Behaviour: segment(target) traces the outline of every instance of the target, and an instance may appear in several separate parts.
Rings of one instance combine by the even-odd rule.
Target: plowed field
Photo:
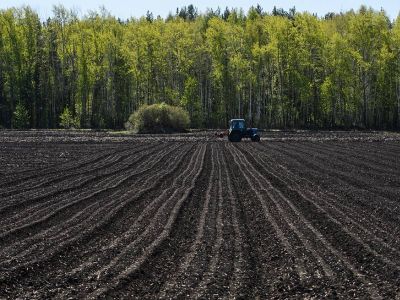
[[[0,135],[0,298],[44,299],[109,298],[207,298],[243,298],[280,299],[285,298],[400,299],[400,135],[395,133],[319,132],[270,132],[264,134],[261,143],[229,143],[206,132],[171,136],[136,136],[86,132],[30,131],[24,132],[2,131]]]

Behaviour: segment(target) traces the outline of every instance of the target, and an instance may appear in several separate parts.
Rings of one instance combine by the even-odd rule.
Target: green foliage
[[[164,103],[159,104],[147,105],[142,106],[134,113],[130,116],[127,125],[127,129],[131,129],[133,128],[140,133],[164,133],[181,132],[188,128],[190,121],[188,113],[180,107],[171,106]]]
[[[78,116],[73,117],[72,113],[68,107],[65,107],[61,115],[60,116],[60,124],[59,122],[60,127],[65,128],[63,129],[79,128],[79,123],[80,121]]]
[[[270,14],[260,6],[251,7],[247,13],[241,9],[209,10],[202,14],[192,5],[179,9],[166,20],[148,13],[141,18],[121,22],[104,9],[93,11],[80,18],[74,12],[60,5],[54,7],[53,16],[43,24],[36,12],[28,7],[0,10],[0,126],[14,127],[14,110],[18,103],[24,103],[30,114],[29,125],[36,128],[60,127],[60,114],[71,103],[69,114],[63,114],[62,127],[121,128],[132,112],[143,104],[165,103],[182,107],[188,111],[192,127],[226,127],[228,119],[240,117],[248,119],[254,126],[282,128],[291,127],[341,127],[400,128],[400,17],[392,23],[385,13],[362,7],[358,10],[319,18],[312,14],[274,8]]]
[[[17,104],[17,105],[13,114],[12,125],[13,128],[18,129],[25,129],[29,128],[30,116],[28,110],[21,104]]]
[[[184,107],[189,113],[189,115],[191,122],[191,128],[197,128],[202,127],[203,123],[203,119],[201,110],[200,101],[198,97],[198,83],[196,79],[190,76],[185,82],[185,86],[184,90],[183,95],[180,102],[180,106]]]

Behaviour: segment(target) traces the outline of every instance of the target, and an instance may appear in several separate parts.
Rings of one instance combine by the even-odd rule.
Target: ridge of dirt
[[[274,299],[319,298],[400,299],[400,134],[391,132],[263,132],[261,143],[248,142],[232,143],[215,137],[211,131],[169,135],[129,135],[84,131],[72,132],[47,130],[43,131],[0,131],[0,299],[78,298],[169,299],[173,298]]]

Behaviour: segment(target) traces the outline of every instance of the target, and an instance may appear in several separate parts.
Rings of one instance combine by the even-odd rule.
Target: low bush
[[[184,132],[191,122],[188,114],[183,108],[168,105],[164,103],[160,104],[146,105],[142,106],[134,113],[130,116],[128,121],[126,124],[126,128],[130,130],[133,129],[140,133],[163,133]]]

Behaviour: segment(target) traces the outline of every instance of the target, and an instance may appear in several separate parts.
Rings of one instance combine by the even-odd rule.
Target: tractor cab
[[[246,130],[245,121],[244,119],[233,119],[229,121],[230,125],[230,129],[228,130],[232,131],[234,130],[244,132]]]

